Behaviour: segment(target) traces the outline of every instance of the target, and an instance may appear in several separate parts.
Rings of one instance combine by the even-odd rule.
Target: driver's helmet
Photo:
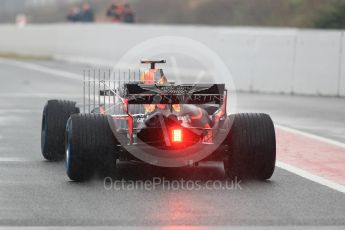
[[[161,85],[169,83],[168,82],[167,78],[166,78],[162,69],[150,69],[146,71],[141,75],[140,80],[141,81],[145,84],[157,84]],[[161,109],[165,109],[166,107],[166,105],[162,104],[156,104],[158,105],[152,104],[146,104],[144,105],[145,111],[146,113],[150,113],[154,111],[156,108]]]
[[[161,84],[160,82],[162,78],[166,78],[165,79],[167,78],[165,77],[162,69],[150,69],[143,72],[140,77],[140,81],[141,81],[145,84]],[[167,81],[163,83],[167,83]]]

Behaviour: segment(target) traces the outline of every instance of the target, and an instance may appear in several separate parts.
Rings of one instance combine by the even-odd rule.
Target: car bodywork
[[[100,90],[99,94],[103,97],[103,101],[109,101],[109,97],[113,101],[118,101],[120,106],[111,103],[107,106],[101,105],[95,108],[92,112],[107,114],[109,123],[115,137],[119,141],[121,150],[121,158],[130,159],[133,153],[138,153],[134,157],[141,160],[146,160],[143,153],[149,153],[154,158],[158,158],[165,154],[173,158],[166,166],[180,166],[197,162],[204,159],[215,152],[228,133],[226,106],[227,92],[224,84],[191,84],[175,85],[174,83],[160,84],[146,84],[140,81],[128,82],[118,86],[117,89],[112,89],[107,83],[100,81],[107,87]],[[156,108],[152,111],[147,113],[143,110],[144,105],[151,105]]]

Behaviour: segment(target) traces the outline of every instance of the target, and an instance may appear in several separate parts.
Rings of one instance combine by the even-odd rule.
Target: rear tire
[[[224,143],[230,148],[224,161],[225,170],[229,178],[233,179],[252,178],[263,180],[269,179],[273,174],[275,168],[276,154],[276,148],[275,131],[273,123],[269,115],[265,114],[238,114],[234,115],[230,115],[229,119],[232,124],[231,129]]]
[[[55,161],[64,159],[64,151],[65,133],[66,123],[71,114],[79,113],[79,108],[76,107],[76,102],[71,101],[59,100],[49,100],[46,104],[43,111],[41,131],[41,148],[42,154],[44,158],[50,161]]]
[[[104,175],[110,175],[115,167],[117,157],[115,149],[116,149],[117,143],[109,125],[107,116],[100,114],[76,114],[71,116],[67,123],[66,134],[66,143],[65,147],[66,155],[66,171],[69,178],[74,181],[84,181],[90,179],[98,167]]]

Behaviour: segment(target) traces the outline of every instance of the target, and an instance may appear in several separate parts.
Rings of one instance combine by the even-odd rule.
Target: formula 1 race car
[[[227,91],[224,84],[185,84],[177,85],[166,80],[163,71],[155,68],[155,64],[166,62],[162,61],[141,61],[152,66],[149,70],[139,75],[139,80],[129,72],[128,80],[121,76],[121,72],[112,79],[110,72],[107,77],[94,71],[88,71],[84,76],[84,99],[83,112],[76,106],[76,102],[61,100],[49,100],[44,107],[42,120],[41,141],[42,153],[45,159],[52,161],[65,159],[67,175],[71,180],[82,181],[89,179],[96,170],[103,172],[107,175],[113,174],[117,162],[124,161],[139,161],[163,167],[181,167],[189,165],[195,166],[202,161],[222,161],[227,176],[232,179],[236,178],[253,178],[263,180],[269,179],[274,172],[276,156],[276,146],[274,125],[268,114],[235,114],[227,115]],[[161,76],[159,82],[154,78],[157,74]]]

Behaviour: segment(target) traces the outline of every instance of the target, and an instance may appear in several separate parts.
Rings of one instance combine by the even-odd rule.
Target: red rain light
[[[172,132],[172,141],[175,142],[182,142],[182,130],[180,129],[173,129]]]

